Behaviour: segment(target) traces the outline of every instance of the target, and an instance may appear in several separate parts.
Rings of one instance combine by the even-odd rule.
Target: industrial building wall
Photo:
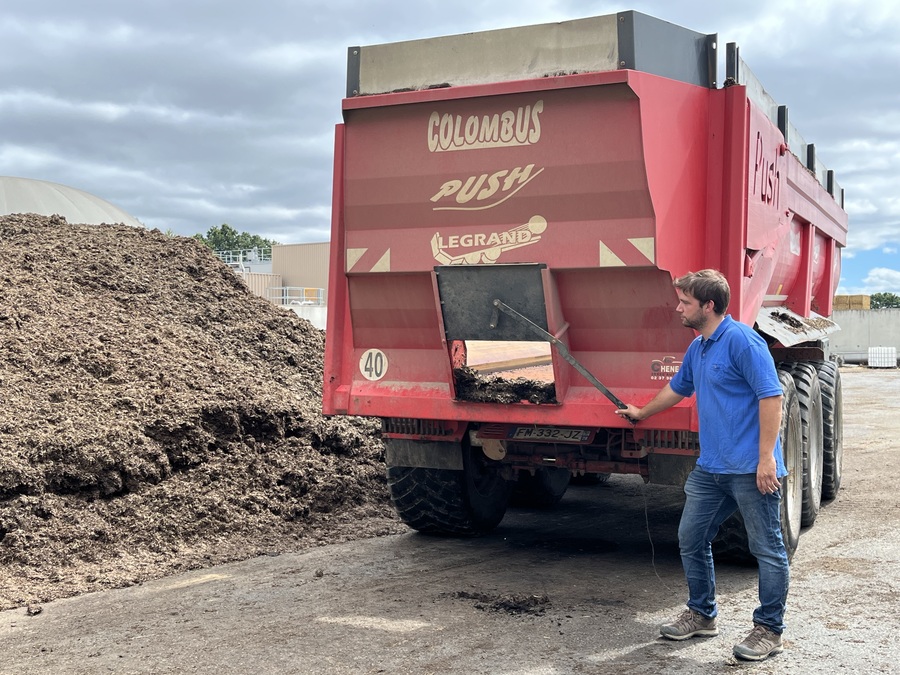
[[[247,272],[240,275],[252,292],[256,295],[268,300],[270,295],[268,289],[272,287],[279,287],[283,285],[281,276],[276,274],[267,274],[261,273]]]
[[[895,347],[900,354],[900,309],[882,309],[874,310],[852,309],[850,310],[834,310],[832,319],[841,327],[840,331],[829,336],[831,350],[849,363],[859,363],[867,361],[869,347]]]
[[[323,305],[308,305],[299,302],[289,303],[284,300],[285,293],[283,281],[281,275],[246,272],[236,272],[248,287],[252,293],[288,311],[292,311],[299,316],[309,321],[317,328],[325,330],[327,320],[327,308]]]
[[[318,243],[277,245],[272,248],[272,273],[281,276],[283,287],[297,287],[320,288],[327,290],[330,246],[329,242]]]

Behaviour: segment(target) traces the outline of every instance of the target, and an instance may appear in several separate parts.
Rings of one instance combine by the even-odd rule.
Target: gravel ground
[[[814,527],[804,532],[793,564],[784,653],[758,664],[735,663],[730,648],[747,634],[756,600],[756,573],[752,568],[717,564],[721,636],[675,643],[658,638],[657,626],[682,610],[686,591],[675,538],[682,495],[678,489],[646,485],[634,476],[615,476],[604,486],[571,488],[557,508],[549,511],[511,510],[495,532],[477,539],[441,539],[408,533],[329,545],[186,572],[125,588],[52,602],[33,615],[23,608],[0,612],[0,672],[27,675],[94,673],[211,674],[259,672],[326,675],[459,673],[493,675],[645,674],[712,675],[735,673],[807,675],[824,671],[863,675],[898,672],[896,657],[897,606],[900,601],[900,510],[891,478],[900,470],[900,455],[895,440],[900,432],[900,371],[843,370],[845,403],[844,482],[837,498],[821,511]]]

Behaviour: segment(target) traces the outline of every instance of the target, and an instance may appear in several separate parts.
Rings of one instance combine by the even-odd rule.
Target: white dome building
[[[73,224],[82,224],[121,223],[137,227],[145,227],[138,220],[126,212],[101,198],[71,187],[41,180],[0,176],[0,216],[18,213],[34,213],[47,216],[60,215]]]

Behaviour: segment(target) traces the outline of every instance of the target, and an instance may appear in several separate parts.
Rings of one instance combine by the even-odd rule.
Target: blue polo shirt
[[[700,454],[696,466],[710,473],[733,474],[756,473],[759,460],[759,399],[782,395],[782,389],[773,360],[765,342],[754,330],[727,315],[714,333],[706,341],[700,335],[690,344],[679,370],[669,384],[673,391],[686,397],[696,393],[699,422]],[[779,438],[775,447],[777,475],[782,478],[786,473]]]

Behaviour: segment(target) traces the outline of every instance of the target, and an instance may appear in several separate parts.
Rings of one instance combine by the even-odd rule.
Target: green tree
[[[895,308],[900,308],[900,296],[893,293],[882,292],[880,293],[875,293],[870,296],[870,309]]]
[[[225,223],[219,226],[212,226],[205,235],[195,233],[194,238],[200,241],[215,251],[237,250],[258,248],[260,249],[272,247],[276,242],[248,232],[239,232],[229,225]]]

